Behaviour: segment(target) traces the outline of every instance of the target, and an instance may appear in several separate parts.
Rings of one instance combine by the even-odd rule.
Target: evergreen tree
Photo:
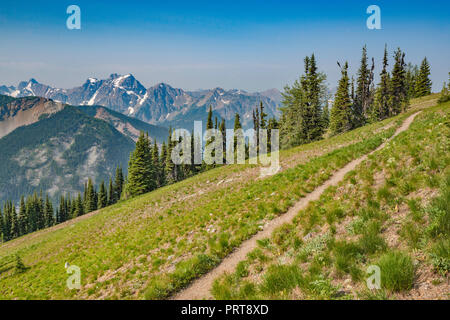
[[[160,185],[163,186],[167,184],[166,177],[166,173],[165,169],[167,154],[167,147],[165,142],[164,141],[161,148],[160,159],[159,161],[161,166],[160,169]]]
[[[115,197],[115,193],[113,181],[111,177],[110,177],[109,181],[108,192],[108,205],[111,205],[117,202]]]
[[[281,145],[285,148],[320,139],[323,133],[322,120],[323,96],[325,96],[325,87],[323,84],[326,78],[324,74],[318,72],[314,54],[304,59],[304,73],[299,80],[295,81],[292,87],[286,86],[283,95],[284,98],[283,103],[284,107],[281,108],[282,114],[280,121],[281,139]]]
[[[45,219],[44,226],[46,228],[54,225],[54,213],[52,204],[49,198],[47,193],[45,200],[44,209],[44,221]]]
[[[259,110],[257,107],[256,110],[253,110],[253,115],[252,113],[253,119],[253,127],[254,125],[255,138],[257,150],[259,150],[259,135],[260,123]]]
[[[330,130],[332,134],[338,134],[350,130],[352,125],[351,121],[352,117],[351,102],[349,90],[350,82],[349,84],[348,69],[348,63],[346,62],[344,66],[341,70],[341,74],[342,74],[335,97],[333,108],[331,109],[330,124]]]
[[[210,106],[207,119],[206,128],[207,131],[213,129],[212,114],[212,107]],[[205,143],[205,148],[214,143],[215,138],[213,136],[209,137],[208,135],[206,142]],[[207,157],[211,157],[210,158],[208,162],[215,158],[215,151],[214,149],[212,153],[207,155]],[[214,167],[214,164],[210,165],[206,165],[206,169],[209,169]],[[217,122],[216,120],[216,124],[217,126]]]
[[[235,115],[234,124],[234,142],[233,140],[234,148],[235,153],[237,150],[237,141],[238,143],[236,131],[240,129],[242,129],[242,125],[240,120],[240,116],[237,112]]]
[[[56,223],[58,224],[63,222],[67,220],[67,214],[66,209],[67,211],[66,203],[65,199],[63,195],[60,196],[59,205],[59,210],[57,211],[56,218]]]
[[[128,172],[128,182],[126,187],[128,195],[133,197],[151,191],[154,181],[151,181],[152,164],[151,163],[150,149],[148,135],[147,137],[142,131],[137,141],[135,150],[133,152],[130,157]]]
[[[116,172],[114,184],[114,203],[120,200],[121,198],[124,184],[124,180],[123,171],[120,165],[116,167]]]
[[[418,75],[419,73],[419,69],[417,65],[413,65],[412,63],[408,63],[406,67],[406,87],[408,98],[409,99],[413,98],[416,96],[415,87],[417,80]]]
[[[430,66],[426,57],[422,61],[416,81],[415,88],[415,96],[418,97],[422,97],[431,94],[432,84],[432,83],[429,77],[430,75]]]
[[[19,210],[18,219],[19,231],[19,235],[23,235],[28,233],[27,230],[27,220],[26,209],[25,200],[24,196],[21,196]]]
[[[365,45],[363,48],[360,68],[358,69],[357,87],[354,95],[353,112],[353,128],[359,127],[365,124],[367,115],[370,109],[372,102],[372,94],[371,90],[373,78],[374,65],[374,61],[372,58],[372,66],[373,67],[369,68],[367,55],[367,49]]]
[[[393,116],[398,114],[406,109],[408,102],[406,82],[405,61],[404,62],[405,54],[398,48],[394,54],[395,61],[392,73],[391,88],[391,94],[389,116]]]
[[[154,174],[155,186],[160,188],[161,184],[161,168],[159,150],[156,141],[154,141],[153,147],[151,153],[152,162],[152,166],[154,169]]]
[[[164,164],[165,180],[166,184],[171,184],[175,182],[176,182],[175,167],[171,156],[173,148],[173,143],[171,140],[172,131],[171,127],[169,132],[170,132],[168,141],[167,145],[166,156],[164,160]],[[212,119],[211,121],[211,126],[212,124]]]
[[[97,207],[98,209],[105,208],[108,204],[108,199],[104,181],[102,181],[100,185],[98,196],[98,202]]]
[[[263,103],[264,102],[260,101],[259,116],[259,124],[258,128],[263,129],[267,129],[267,123],[266,116],[267,118],[267,113],[264,112],[264,108]]]
[[[75,201],[74,199],[74,212],[73,216],[76,217],[83,215],[84,215],[85,212],[83,202],[82,197],[80,193],[79,192]]]
[[[84,212],[87,213],[97,210],[97,201],[96,192],[92,181],[90,177],[88,180],[87,186],[86,197],[84,200],[85,204],[85,208]]]
[[[391,84],[390,76],[387,70],[388,62],[388,55],[387,46],[385,46],[383,61],[383,66],[382,70],[380,74],[380,82],[376,91],[375,96],[375,102],[369,117],[370,118],[370,122],[374,122],[380,120],[386,119],[389,115],[390,106]]]

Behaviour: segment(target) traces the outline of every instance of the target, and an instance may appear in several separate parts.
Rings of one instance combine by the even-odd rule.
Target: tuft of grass
[[[403,252],[399,251],[390,251],[380,257],[377,264],[380,268],[381,272],[381,285],[386,289],[397,292],[402,291],[408,290],[412,288],[415,276],[415,268],[412,261],[411,257],[407,254]]]
[[[273,295],[281,292],[288,293],[303,281],[301,270],[298,266],[294,265],[273,265],[269,267],[266,273],[261,287],[261,291],[268,294]]]

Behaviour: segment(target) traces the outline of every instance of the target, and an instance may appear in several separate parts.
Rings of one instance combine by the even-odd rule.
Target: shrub
[[[411,289],[414,281],[415,273],[415,269],[412,260],[410,256],[400,251],[392,251],[381,256],[378,262],[381,272],[381,283],[383,287],[389,290],[394,291],[400,291],[407,290]]]
[[[450,239],[443,239],[434,244],[431,250],[430,257],[431,255],[432,263],[437,272],[444,276],[450,272]]]

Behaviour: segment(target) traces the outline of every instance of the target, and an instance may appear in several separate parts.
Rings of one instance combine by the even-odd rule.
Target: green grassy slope
[[[391,136],[404,119],[414,111],[328,139],[281,152],[282,173],[259,181],[259,167],[254,165],[234,165],[218,168],[175,184],[127,201],[49,229],[34,233],[1,245],[0,250],[0,266],[8,264],[17,253],[28,268],[25,272],[20,273],[6,267],[0,270],[0,297],[5,298],[37,299],[62,298],[74,299],[87,298],[129,299],[133,298],[164,298],[185,286],[194,278],[208,271],[228,253],[256,232],[269,220],[285,212],[292,204],[319,185],[348,162],[376,148],[385,139]],[[65,262],[79,266],[82,273],[82,289],[69,291],[66,286],[67,275],[64,266]],[[431,102],[426,99],[412,109],[427,107]]]
[[[301,211],[293,223],[284,225],[275,231],[272,236],[259,242],[259,247],[249,254],[246,260],[240,262],[234,273],[217,279],[212,290],[216,299],[358,299],[446,299],[450,298],[448,288],[450,259],[450,102],[425,111],[418,116],[408,131],[403,133],[384,148],[372,155],[336,187],[328,188],[320,199]],[[367,270],[370,265],[379,265],[381,274],[381,290],[368,290],[366,284]]]

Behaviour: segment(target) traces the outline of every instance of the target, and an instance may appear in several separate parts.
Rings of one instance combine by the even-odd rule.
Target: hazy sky
[[[15,85],[20,81],[34,77],[40,82],[64,88],[80,85],[89,77],[105,78],[112,73],[131,73],[147,87],[162,82],[185,89],[222,87],[226,89],[237,88],[254,91],[276,88],[281,89],[295,80],[302,72],[304,56],[315,52],[320,70],[326,72],[331,87],[335,86],[339,76],[336,61],[348,60],[353,74],[358,69],[362,45],[367,44],[369,56],[374,56],[378,75],[385,42],[390,50],[391,63],[393,50],[399,46],[405,51],[407,61],[419,64],[424,56],[428,57],[432,70],[433,90],[440,90],[450,71],[450,1],[416,1],[412,0],[396,1],[355,0],[335,1],[326,0],[292,1],[273,0],[243,1],[87,1],[81,0],[61,1],[16,1],[1,0],[0,5],[0,84]],[[366,27],[367,7],[372,4],[380,5],[382,30],[370,30]],[[81,30],[68,30],[66,9],[71,3],[81,7]]]

